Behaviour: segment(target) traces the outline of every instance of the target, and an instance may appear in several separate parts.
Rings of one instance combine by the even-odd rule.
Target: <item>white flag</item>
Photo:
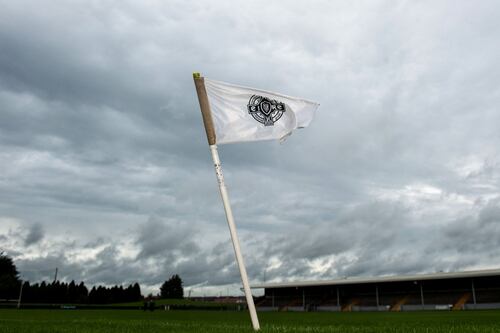
[[[291,134],[292,130],[305,127],[309,125],[319,104],[311,101],[257,89],[244,87],[217,81],[205,79],[205,86],[209,102],[216,135],[216,144],[277,139],[281,139]]]

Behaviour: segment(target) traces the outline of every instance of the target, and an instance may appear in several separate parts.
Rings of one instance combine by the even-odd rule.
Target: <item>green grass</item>
[[[87,333],[101,332],[105,333],[130,332],[144,333],[169,332],[252,332],[248,314],[244,312],[203,311],[164,311],[146,312],[130,310],[21,310],[7,309],[0,311],[0,333],[80,332]],[[402,332],[419,333],[448,332],[452,333],[461,332],[473,333],[480,332],[500,332],[500,311],[463,311],[459,312],[423,312],[401,313],[259,313],[263,332],[301,332],[318,333],[326,332],[341,333]]]

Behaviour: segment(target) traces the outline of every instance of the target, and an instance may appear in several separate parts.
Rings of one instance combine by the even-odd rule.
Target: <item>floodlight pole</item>
[[[253,328],[256,331],[260,330],[260,326],[255,306],[251,292],[242,254],[232,211],[229,200],[228,193],[226,188],[222,171],[221,164],[217,149],[215,131],[214,127],[203,77],[198,73],[193,73],[193,77],[197,93],[205,129],[214,165],[216,175],[229,229],[236,258],[240,273],[244,291],[250,315]]]
[[[471,278],[472,292],[474,306],[474,310],[476,307],[476,293],[474,284],[474,280],[472,279]]]
[[[422,309],[425,309],[424,296],[424,294],[422,282],[421,281],[420,285],[421,301]]]
[[[337,303],[337,308],[338,306],[340,310],[340,297],[339,292],[339,288],[337,285],[336,289]]]
[[[20,309],[22,296],[23,289],[24,283],[24,282],[21,278],[21,283],[19,296],[17,306],[18,309]]]

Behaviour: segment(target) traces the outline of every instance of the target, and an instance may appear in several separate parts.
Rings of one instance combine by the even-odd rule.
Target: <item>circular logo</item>
[[[272,126],[281,118],[283,114],[286,110],[284,103],[261,96],[257,95],[253,95],[250,99],[247,106],[248,111],[251,116],[256,120],[266,126]]]

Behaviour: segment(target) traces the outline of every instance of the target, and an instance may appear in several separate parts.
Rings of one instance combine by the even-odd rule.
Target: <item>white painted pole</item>
[[[232,212],[226,187],[224,181],[221,165],[218,153],[217,147],[215,144],[209,146],[211,151],[220,192],[222,199],[225,211],[227,221],[230,231],[233,246],[242,281],[244,291],[252,323],[253,329],[257,331],[260,327],[255,307],[248,280],[248,278],[242,255]]]

